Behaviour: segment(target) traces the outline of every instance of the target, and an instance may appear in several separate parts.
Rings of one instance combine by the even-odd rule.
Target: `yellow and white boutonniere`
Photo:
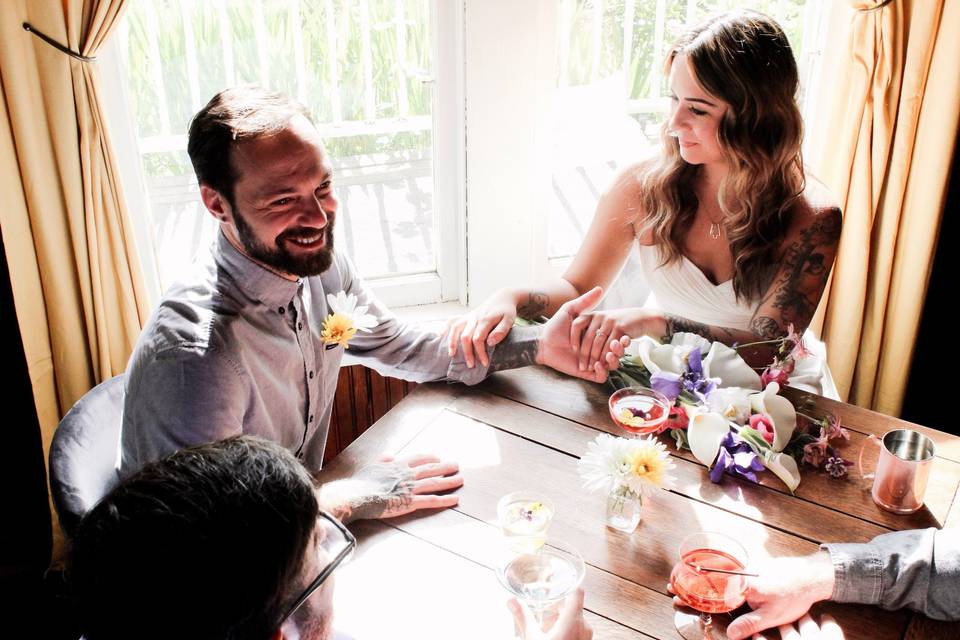
[[[331,312],[324,321],[322,327],[321,338],[325,345],[339,345],[349,349],[348,343],[358,331],[368,332],[379,324],[372,314],[367,313],[368,305],[357,306],[357,297],[353,294],[346,294],[342,291],[335,295],[327,293],[327,299]]]

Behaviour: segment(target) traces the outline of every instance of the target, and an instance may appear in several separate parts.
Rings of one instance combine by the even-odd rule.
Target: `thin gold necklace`
[[[717,240],[721,238],[723,228],[721,223],[725,220],[726,214],[722,214],[719,221],[714,221],[704,207],[704,214],[710,221],[709,235],[711,239]]]

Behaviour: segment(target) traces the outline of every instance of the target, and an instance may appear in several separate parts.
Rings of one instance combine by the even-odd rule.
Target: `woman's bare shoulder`
[[[827,187],[817,179],[808,176],[804,192],[798,202],[785,241],[789,244],[798,241],[809,242],[815,240],[817,244],[835,245],[839,240],[842,223],[842,215],[840,206]]]
[[[614,176],[607,190],[603,195],[601,205],[609,214],[618,215],[627,214],[635,231],[641,228],[645,215],[641,197],[641,182],[642,176],[655,166],[658,158],[654,156],[649,156],[620,168]]]
[[[825,214],[832,215],[840,215],[841,211],[839,203],[826,185],[815,177],[808,173],[805,179],[805,188],[801,200],[801,205],[808,215],[816,216]]]

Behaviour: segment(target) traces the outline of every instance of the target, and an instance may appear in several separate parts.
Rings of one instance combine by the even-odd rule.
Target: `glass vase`
[[[641,519],[642,505],[642,494],[634,491],[627,485],[622,483],[616,483],[607,497],[606,522],[608,527],[629,533],[635,530]]]

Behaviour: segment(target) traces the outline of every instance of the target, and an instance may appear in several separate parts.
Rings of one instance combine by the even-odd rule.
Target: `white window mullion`
[[[253,12],[254,33],[258,63],[259,63],[259,82],[264,87],[270,87],[269,47],[264,14],[262,0],[254,0],[252,8]]]
[[[188,84],[190,96],[190,103],[193,111],[197,111],[204,103],[200,95],[198,66],[195,40],[193,28],[193,0],[180,0],[180,8],[182,17]]]
[[[157,18],[155,10],[152,6],[148,6],[145,11],[145,21],[148,49],[150,53],[150,69],[151,79],[157,95],[157,106],[159,114],[161,133],[168,136],[171,131],[169,112],[167,105],[165,85],[163,77],[163,65],[160,51]]]
[[[404,0],[395,0],[395,18],[396,40],[397,55],[396,66],[400,79],[398,86],[398,93],[399,115],[402,119],[409,115],[409,102],[407,86],[407,75],[406,71],[407,67],[406,58],[407,53],[406,34],[407,27],[404,9]]]
[[[362,69],[364,84],[364,112],[366,120],[371,121],[376,120],[376,111],[375,92],[373,80],[371,45],[371,29],[368,0],[360,0],[359,5],[360,15],[361,49]]]
[[[236,80],[233,45],[233,37],[231,23],[226,7],[225,0],[216,0],[216,8],[220,26],[220,32],[226,82],[228,86],[232,86],[236,84]]]
[[[437,270],[440,281],[440,300],[457,300],[465,304],[467,297],[466,158],[465,84],[465,8],[463,2],[432,2],[425,0],[430,18],[431,50],[433,78],[421,80],[430,84],[433,116],[433,147],[434,203],[437,244]]]
[[[325,0],[325,13],[327,48],[326,54],[328,65],[328,80],[330,87],[330,94],[332,119],[334,124],[339,124],[343,119],[340,95],[338,67],[338,48],[334,7],[333,0]]]
[[[293,38],[294,59],[296,76],[296,89],[297,93],[296,98],[301,104],[306,104],[307,100],[307,78],[305,57],[303,40],[302,21],[300,10],[300,0],[288,0],[289,4],[289,16]]]

